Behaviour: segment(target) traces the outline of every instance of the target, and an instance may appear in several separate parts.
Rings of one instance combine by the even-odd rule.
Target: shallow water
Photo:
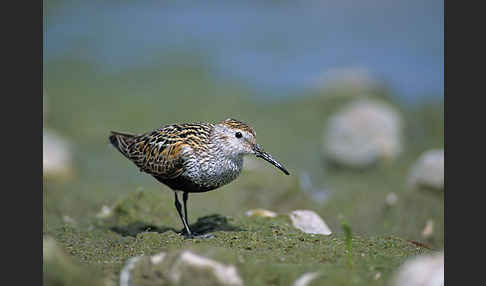
[[[340,68],[365,68],[375,77],[386,83],[398,96],[407,101],[413,101],[428,96],[442,97],[444,90],[444,46],[443,1],[388,1],[382,0],[364,1],[348,0],[344,1],[219,1],[190,2],[184,1],[119,2],[115,1],[95,3],[88,1],[72,4],[65,3],[54,9],[46,9],[44,13],[44,58],[48,66],[50,60],[66,56],[95,61],[103,71],[114,72],[140,65],[162,64],[170,59],[161,56],[175,51],[199,56],[205,66],[215,78],[239,82],[249,86],[262,96],[294,96],[302,90],[314,86],[315,80],[330,70]]]

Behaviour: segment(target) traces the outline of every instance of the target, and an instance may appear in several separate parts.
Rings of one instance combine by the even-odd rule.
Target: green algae
[[[219,230],[211,231],[214,237],[206,239],[187,239],[173,231],[156,232],[150,231],[139,232],[134,236],[117,233],[106,227],[98,226],[89,230],[83,230],[67,225],[57,230],[51,234],[76,260],[104,271],[105,275],[117,279],[125,261],[131,257],[152,255],[162,252],[169,252],[185,249],[216,260],[225,264],[234,264],[238,269],[246,285],[287,285],[305,272],[316,271],[323,274],[317,280],[348,284],[352,281],[373,285],[383,285],[383,280],[388,279],[394,270],[409,256],[431,252],[430,250],[417,246],[401,238],[395,237],[366,237],[356,236],[352,238],[353,249],[347,249],[345,236],[337,235],[326,236],[307,234],[293,228],[285,215],[276,218],[244,217],[233,218],[231,224],[239,228],[235,231],[229,230]],[[352,251],[353,267],[349,267],[347,260],[348,251]],[[373,277],[378,272],[382,273],[380,280],[374,281]]]
[[[166,227],[161,220],[153,219],[163,214],[164,195],[139,191],[129,195],[115,205],[110,216],[103,219],[93,219],[93,224],[89,230],[83,230],[72,225],[65,225],[49,234],[54,237],[68,250],[70,254],[81,262],[100,269],[117,284],[120,272],[127,259],[138,256],[148,256],[164,252],[188,250],[213,259],[225,264],[235,264],[246,285],[287,285],[306,272],[319,272],[316,282],[340,285],[383,285],[394,271],[407,257],[432,251],[395,236],[376,236],[370,237],[333,234],[329,236],[306,234],[294,228],[288,216],[281,214],[275,218],[237,216],[230,217],[214,214],[199,218],[191,227],[201,233],[211,233],[213,237],[205,239],[186,239],[180,234],[181,228]],[[349,264],[348,257],[353,257],[353,265]],[[352,242],[352,248],[346,245]],[[374,279],[379,272],[379,279]],[[166,207],[172,210],[172,205]]]
[[[43,285],[88,285],[99,286],[103,285],[103,277],[99,271],[94,267],[84,265],[68,254],[67,254],[65,249],[55,241],[52,237],[47,236],[43,238]]]
[[[246,285],[289,285],[304,273],[319,272],[318,277],[309,285],[385,285],[391,274],[409,256],[444,249],[444,210],[443,193],[406,189],[408,169],[425,149],[443,147],[443,104],[435,102],[405,107],[399,105],[386,94],[369,95],[390,102],[402,111],[406,125],[405,142],[406,149],[400,157],[365,170],[338,169],[328,164],[320,154],[323,128],[328,117],[338,108],[352,98],[310,92],[292,99],[272,102],[256,102],[245,88],[225,83],[213,83],[199,68],[173,69],[157,68],[135,70],[115,76],[104,76],[96,73],[95,67],[84,62],[50,62],[44,82],[49,98],[49,113],[45,118],[45,124],[59,131],[76,143],[73,161],[76,175],[66,181],[43,178],[43,233],[55,239],[75,265],[98,272],[113,285],[118,285],[120,272],[125,262],[132,257],[188,249],[222,262],[236,265]],[[215,236],[209,239],[185,239],[178,234],[182,226],[174,206],[173,193],[148,175],[140,173],[133,165],[109,147],[106,138],[111,129],[133,132],[146,131],[166,123],[189,121],[219,121],[229,116],[247,121],[255,127],[260,144],[286,166],[292,176],[283,176],[278,170],[264,162],[244,171],[236,181],[215,191],[202,194],[191,194],[189,198],[189,215],[191,227]],[[295,209],[310,209],[318,213],[334,233],[330,236],[305,234],[293,228],[285,213]],[[314,190],[326,190],[328,195],[324,201],[316,200],[311,190],[304,190],[299,177],[304,171],[311,175]],[[280,215],[275,218],[245,217],[245,211],[256,208],[270,209]],[[341,218],[345,218],[352,231],[351,248],[346,248],[346,237],[341,227]],[[434,220],[434,233],[426,239],[420,235],[428,219]],[[47,277],[63,276],[63,269],[50,266],[43,269]],[[392,191],[399,198],[394,206],[387,205],[384,198]],[[96,217],[103,205],[111,208],[111,215],[103,219]],[[64,216],[72,218],[76,223],[65,224]],[[351,268],[348,262],[350,256],[354,259]],[[140,82],[146,88],[139,93]]]

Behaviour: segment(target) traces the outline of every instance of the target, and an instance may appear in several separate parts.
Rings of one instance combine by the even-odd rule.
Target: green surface
[[[410,166],[424,150],[443,147],[443,102],[425,102],[409,107],[392,100],[387,90],[372,96],[389,102],[402,112],[406,124],[405,151],[398,159],[381,163],[367,170],[346,170],[328,166],[320,153],[326,118],[353,97],[311,91],[283,100],[261,100],[243,87],[229,83],[213,81],[195,59],[190,66],[173,65],[143,69],[112,75],[99,74],[93,64],[68,61],[48,62],[44,67],[44,88],[47,95],[47,111],[43,125],[59,132],[73,142],[74,173],[71,178],[44,177],[43,192],[43,233],[53,237],[75,262],[96,272],[117,285],[120,270],[127,258],[186,248],[236,265],[247,285],[289,285],[302,273],[314,271],[322,273],[311,285],[327,282],[331,285],[384,285],[390,274],[409,256],[432,251],[409,242],[417,241],[434,250],[442,250],[444,245],[443,221],[444,215],[443,192],[406,189],[406,180]],[[231,117],[250,123],[255,128],[258,142],[290,171],[291,176],[286,176],[272,166],[262,161],[256,168],[244,171],[236,181],[215,191],[191,195],[189,199],[189,213],[191,225],[201,218],[199,227],[214,234],[215,238],[204,240],[185,240],[173,231],[183,228],[173,204],[173,193],[148,175],[140,173],[137,168],[107,144],[109,131],[145,132],[169,123],[192,121],[218,121]],[[329,237],[304,234],[292,228],[284,214],[295,209],[310,209],[322,216],[333,232]],[[328,190],[326,201],[319,201],[301,187],[300,176],[304,172],[310,175],[314,188]],[[274,219],[245,217],[245,211],[257,208],[263,208],[278,212],[280,216]],[[351,256],[346,251],[346,237],[341,224],[344,218],[352,233]],[[434,232],[429,239],[420,236],[428,219],[434,220]],[[104,220],[96,217],[104,204],[113,208],[113,216]],[[390,207],[385,204],[385,196],[393,191],[398,197],[397,205]],[[373,279],[378,271],[382,275],[377,281]]]
[[[320,272],[320,282],[331,281],[337,285],[384,285],[396,268],[409,256],[432,252],[394,236],[366,237],[356,236],[351,239],[352,248],[349,253],[345,238],[340,235],[325,236],[306,234],[294,229],[285,216],[273,219],[237,217],[229,220],[215,216],[216,223],[211,224],[211,219],[206,218],[206,223],[234,230],[212,231],[213,237],[206,239],[185,239],[173,231],[162,227],[151,226],[147,232],[142,228],[129,234],[99,226],[88,230],[83,230],[70,226],[58,229],[52,233],[59,243],[65,246],[68,252],[91,267],[95,266],[108,276],[114,274],[118,277],[124,261],[130,257],[184,249],[188,249],[226,264],[234,264],[247,285],[288,285],[302,274],[308,272]],[[373,280],[378,271],[382,278]],[[348,257],[352,257],[353,264],[349,263]]]

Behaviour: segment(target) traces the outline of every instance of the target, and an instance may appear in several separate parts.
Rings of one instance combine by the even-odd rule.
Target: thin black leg
[[[178,199],[178,197],[177,192],[173,192],[175,193],[175,206],[183,223],[188,235],[188,236],[192,236],[192,232],[191,232],[187,223],[182,213],[182,207]],[[188,198],[184,199],[187,200],[187,199]],[[184,204],[185,206],[185,201]]]
[[[187,209],[188,193],[189,192],[184,192],[183,195],[184,214],[185,220],[186,218],[186,222],[189,226],[189,221]]]

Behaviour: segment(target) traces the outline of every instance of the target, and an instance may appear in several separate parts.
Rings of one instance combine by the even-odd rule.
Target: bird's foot
[[[214,235],[210,233],[200,234],[192,232],[189,235],[188,233],[184,231],[184,232],[179,233],[184,236],[185,239],[206,239],[213,238],[214,236]]]

